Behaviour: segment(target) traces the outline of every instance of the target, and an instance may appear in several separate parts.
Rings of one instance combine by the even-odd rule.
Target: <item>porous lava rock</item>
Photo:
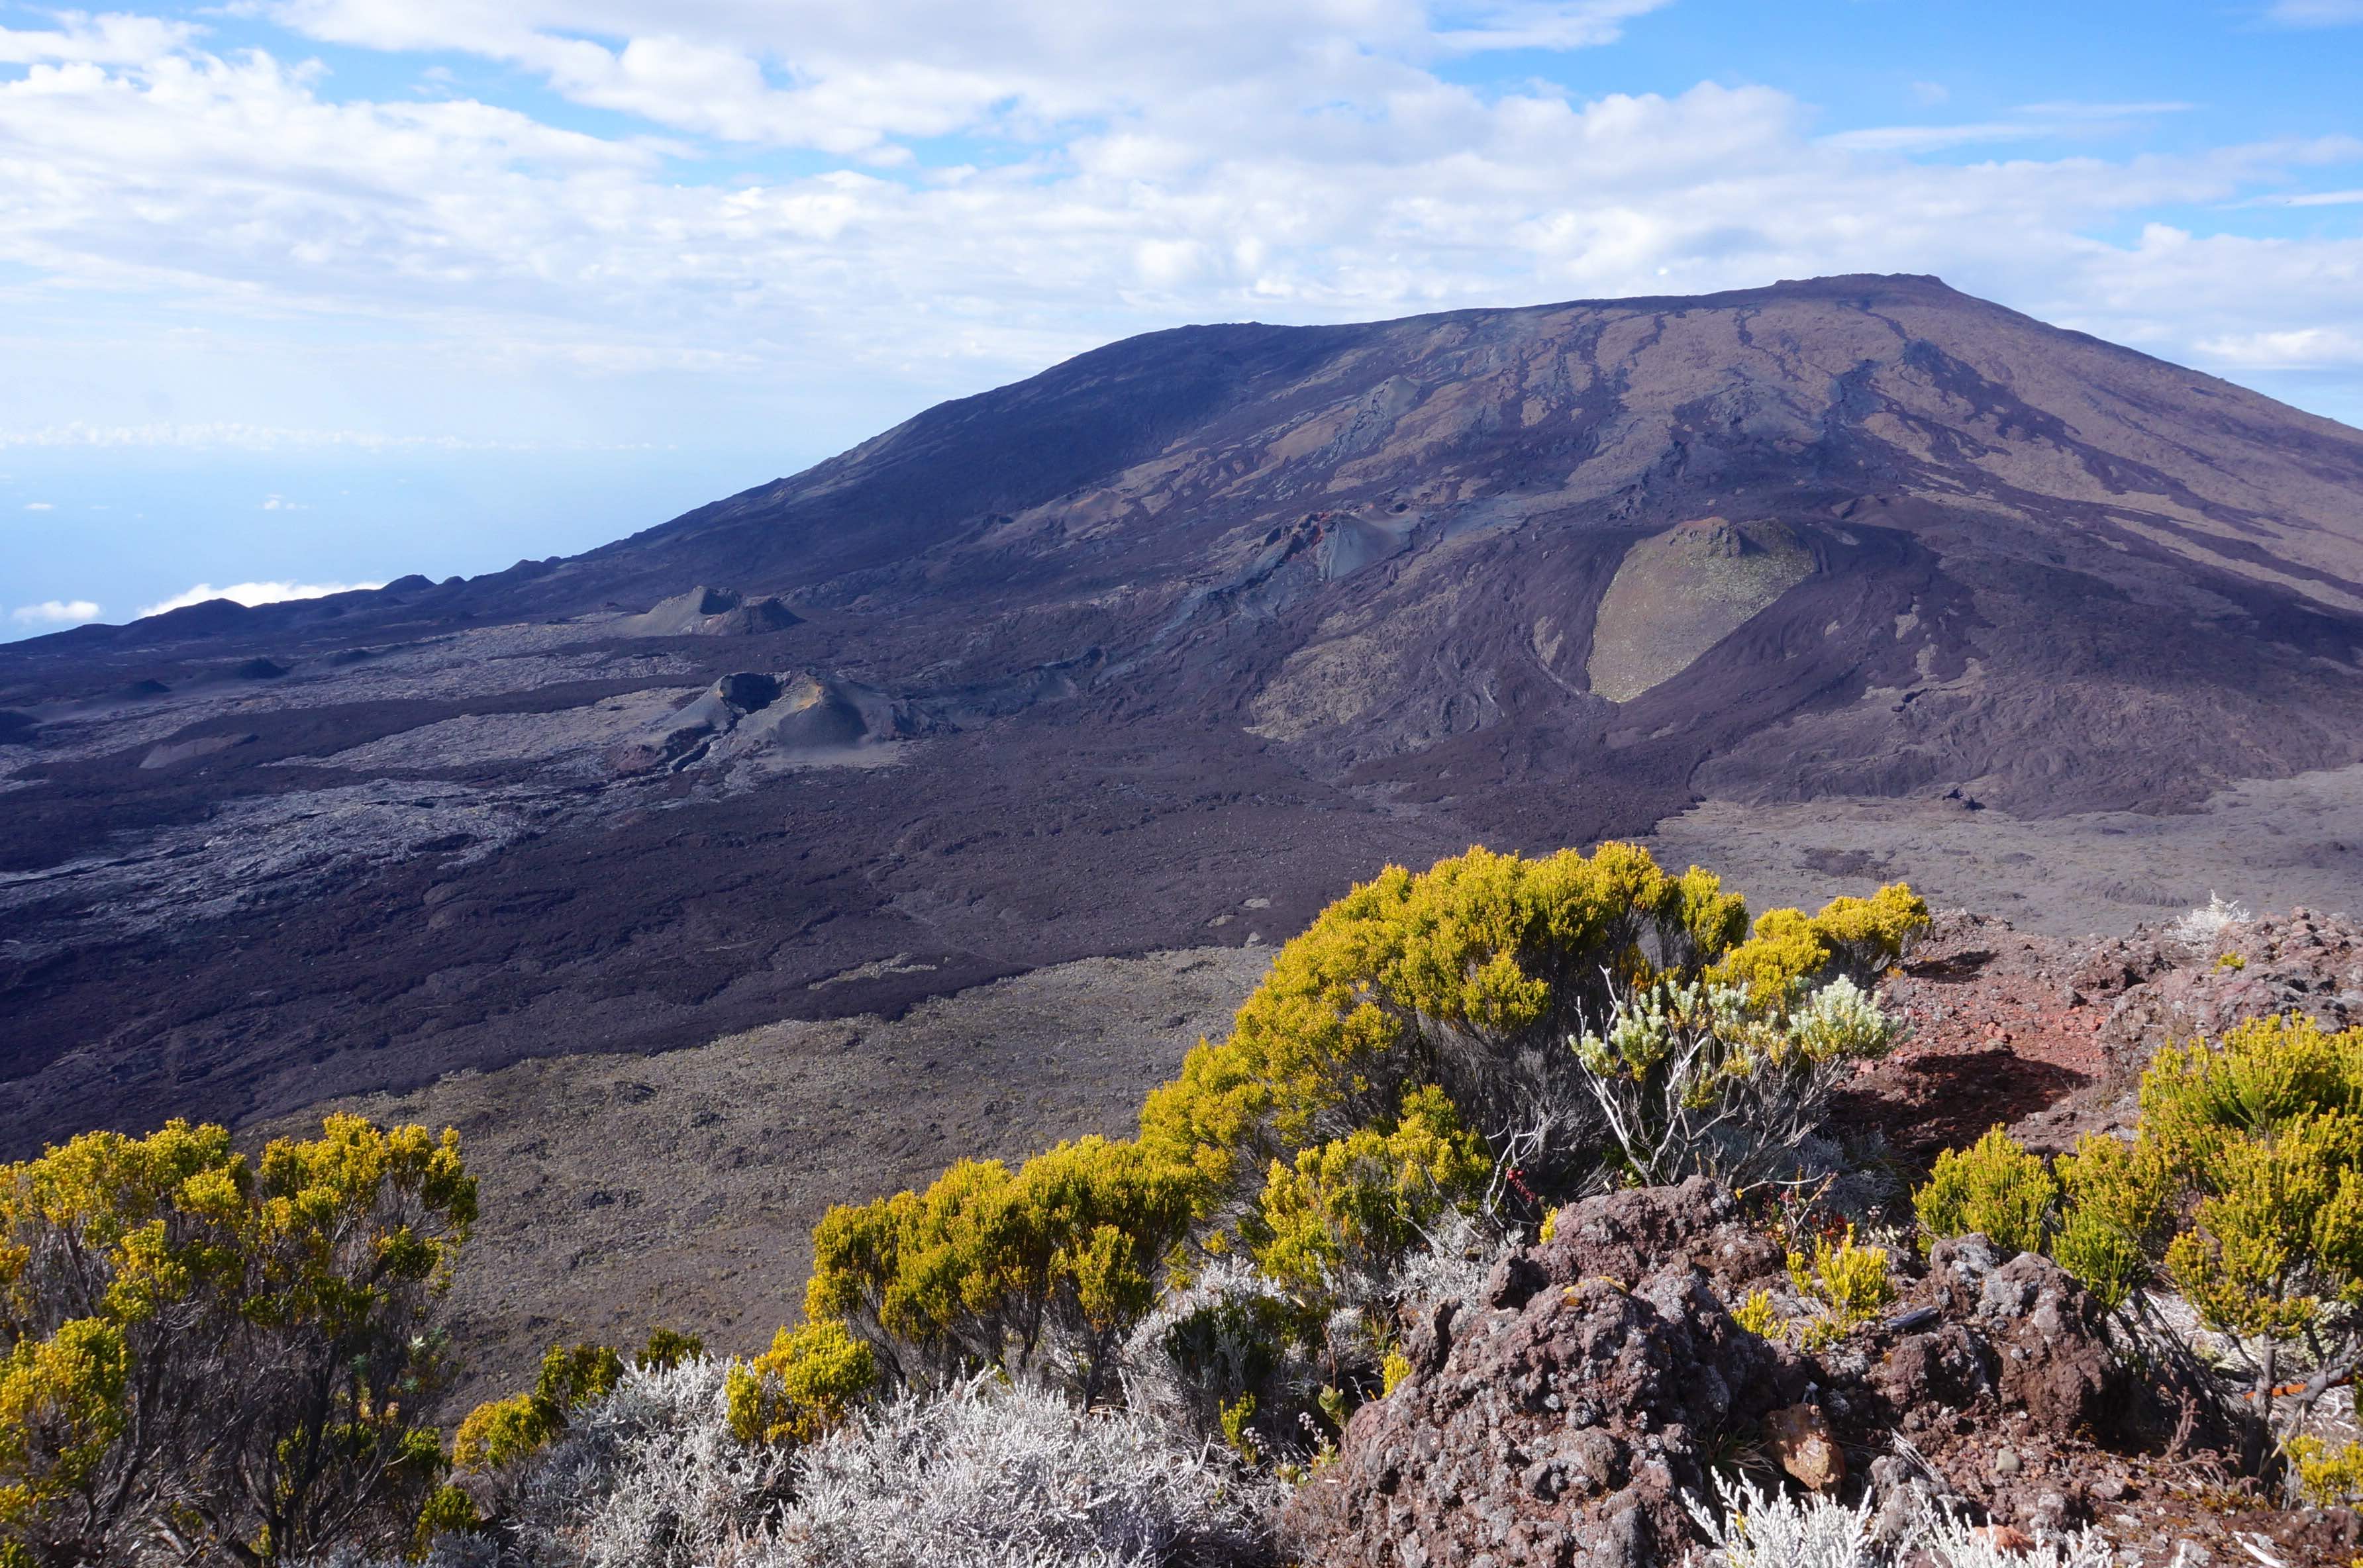
[[[2122,1069],[2138,1073],[2160,1042],[2217,1037],[2242,1020],[2287,1012],[2302,1013],[2335,1030],[2363,1021],[2363,926],[2346,915],[2323,915],[2300,908],[2286,914],[2228,922],[2213,935],[2187,933],[2173,926],[2144,928],[2132,936],[2102,944],[2077,976],[2076,988],[2089,995],[2113,999],[2102,1040]],[[2133,984],[2111,986],[2120,975],[2140,977]]]
[[[1291,1499],[1281,1526],[1290,1550],[1307,1564],[1475,1565],[1507,1568],[1627,1568],[1681,1560],[1691,1532],[1682,1499],[1704,1494],[1708,1456],[1725,1438],[1753,1431],[1769,1412],[1802,1401],[1812,1379],[1807,1362],[1736,1325],[1712,1286],[1711,1264],[1731,1272],[1762,1248],[1746,1245],[1730,1196],[1700,1180],[1682,1187],[1613,1194],[1562,1210],[1552,1243],[1522,1251],[1495,1271],[1478,1301],[1437,1306],[1406,1341],[1414,1373],[1386,1399],[1364,1406],[1349,1421],[1337,1461]]]
[[[1980,1235],[1939,1242],[1922,1273],[1900,1256],[1897,1306],[1812,1357],[1740,1329],[1725,1304],[1766,1287],[1790,1318],[1803,1310],[1783,1275],[1784,1251],[1721,1187],[1698,1178],[1679,1187],[1622,1191],[1560,1209],[1549,1242],[1513,1253],[1470,1299],[1426,1303],[1408,1318],[1401,1345],[1412,1370],[1392,1395],[1354,1413],[1335,1461],[1294,1496],[1282,1518],[1285,1544],[1308,1566],[1627,1568],[1681,1562],[1695,1542],[1684,1499],[1709,1496],[1708,1465],[1754,1449],[1804,1485],[1853,1502],[1869,1483],[1882,1496],[1906,1486],[1991,1520],[2054,1531],[2091,1517],[2075,1478],[2083,1455],[2134,1439],[2146,1401],[2111,1348],[2100,1303],[2053,1262],[2030,1253],[2005,1259]],[[1905,1496],[1881,1513],[1902,1519],[1919,1505]]]
[[[1898,1338],[1873,1374],[1873,1382],[1906,1430],[1917,1430],[1988,1397],[2003,1410],[2025,1412],[2024,1432],[2059,1440],[2123,1435],[2134,1400],[2130,1379],[2110,1347],[2103,1309],[2089,1291],[2047,1258],[2025,1252],[2001,1263],[1984,1236],[1973,1235],[1939,1241],[1932,1251],[1921,1297],[1941,1315],[1932,1327]]]

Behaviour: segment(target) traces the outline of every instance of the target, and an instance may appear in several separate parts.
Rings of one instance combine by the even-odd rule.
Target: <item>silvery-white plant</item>
[[[2202,957],[2213,955],[2238,927],[2248,923],[2254,919],[2249,910],[2236,901],[2225,901],[2211,889],[2209,905],[2188,911],[2169,925],[2167,935],[2171,942]]]
[[[1798,1175],[1798,1152],[1824,1123],[1830,1098],[1860,1062],[1884,1055],[1901,1032],[1900,1021],[1884,1010],[1876,996],[1842,976],[1816,988],[1758,996],[1743,985],[1659,983],[1616,999],[1605,1029],[1570,1041],[1618,1150],[1639,1180],[1656,1186],[1703,1174],[1740,1191]]]
[[[1218,1433],[1220,1407],[1243,1393],[1253,1394],[1264,1409],[1304,1403],[1321,1384],[1315,1366],[1303,1345],[1262,1331],[1265,1321],[1292,1317],[1297,1308],[1283,1288],[1242,1255],[1234,1254],[1209,1261],[1187,1286],[1167,1293],[1130,1335],[1123,1351],[1121,1378],[1129,1411],[1204,1442]],[[1189,1330],[1191,1352],[1185,1359],[1178,1331]]]
[[[628,1373],[613,1394],[578,1419],[556,1445],[520,1496],[520,1512],[576,1549],[570,1559],[590,1568],[688,1568],[712,1562],[763,1530],[787,1492],[789,1456],[770,1445],[742,1443],[729,1430],[725,1362],[699,1357],[670,1369],[638,1369]]]
[[[1145,1568],[1162,1563],[1244,1564],[1268,1559],[1270,1514],[1281,1497],[1277,1484],[1250,1475],[1218,1446],[1193,1441],[1167,1423],[1122,1410],[1082,1411],[1051,1390],[1005,1385],[988,1375],[929,1397],[907,1397],[882,1408],[804,1450],[797,1458],[793,1498],[763,1549],[743,1559],[752,1568]]]
[[[1747,1477],[1733,1482],[1717,1474],[1713,1479],[1721,1508],[1711,1509],[1693,1497],[1684,1500],[1707,1541],[1703,1562],[1711,1568],[1895,1568],[1918,1561],[1935,1568],[2112,1568],[2113,1550],[2100,1533],[2088,1528],[2057,1537],[2036,1536],[2031,1549],[2013,1551],[1997,1543],[1994,1534],[1917,1494],[1901,1538],[1881,1542],[1872,1530],[1872,1498],[1852,1507],[1827,1497],[1767,1494]]]

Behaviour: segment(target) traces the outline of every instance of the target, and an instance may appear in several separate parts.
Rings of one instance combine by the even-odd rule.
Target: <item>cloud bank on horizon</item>
[[[1980,7],[1970,29],[1933,7],[1732,0],[1218,0],[1170,7],[1044,0],[245,0],[102,15],[0,4],[0,333],[30,372],[0,388],[0,448],[81,488],[56,500],[92,509],[106,466],[144,449],[427,464],[460,450],[527,467],[561,449],[682,444],[716,454],[713,494],[803,466],[937,398],[981,390],[1121,335],[1195,320],[1331,321],[1563,298],[1700,292],[1836,271],[1926,271],[2024,311],[2227,375],[2348,421],[2363,421],[2363,124],[2349,88],[2363,51],[2363,2]],[[131,521],[24,522],[0,538],[0,576],[48,606],[156,600],[168,582],[242,570],[329,579],[455,566],[378,557],[388,515],[323,504],[308,535],[223,520],[199,553],[155,559],[156,581],[61,581],[81,546]],[[518,555],[487,516],[478,570]]]

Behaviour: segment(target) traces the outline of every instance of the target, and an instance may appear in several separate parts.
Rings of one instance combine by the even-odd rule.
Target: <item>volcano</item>
[[[1655,832],[1704,802],[1730,816],[1910,801],[2104,839],[2277,779],[2338,778],[2363,759],[2363,433],[1916,277],[1840,277],[1714,295],[1460,312],[1359,326],[1190,326],[1119,342],[1003,389],[937,406],[840,456],[577,558],[252,610],[222,602],[0,647],[0,1146],[13,1154],[93,1122],[141,1128],[172,1113],[239,1120],[555,1052],[661,1050],[785,1019],[894,1012],[922,997],[1086,955],[1281,939],[1357,877],[1482,842],[1528,850]],[[2342,828],[2291,860],[2335,891],[2363,883]],[[1911,861],[1835,843],[1833,875],[1913,874]],[[2030,909],[2075,878],[2022,853]],[[2094,861],[2113,899],[2152,871]]]

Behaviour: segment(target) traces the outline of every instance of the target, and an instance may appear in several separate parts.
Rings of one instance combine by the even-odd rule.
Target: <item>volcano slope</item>
[[[142,1128],[175,1113],[244,1121],[539,1055],[676,1048],[785,1020],[873,1014],[1076,957],[1278,938],[1386,859],[1419,862],[1478,841],[1525,850],[1674,827],[1692,854],[1776,811],[1823,892],[1899,874],[1942,887],[1952,864],[2024,889],[2014,921],[2119,922],[2197,898],[2269,840],[2275,887],[2222,889],[2263,904],[2351,905],[2363,797],[2363,435],[2233,386],[1909,277],[1842,277],[1727,294],[1460,313],[1353,327],[1189,327],[1117,343],[1001,390],[939,406],[834,459],[578,558],[260,610],[218,602],[0,648],[0,1152],[97,1123]],[[2167,826],[2204,807],[2182,873]]]

